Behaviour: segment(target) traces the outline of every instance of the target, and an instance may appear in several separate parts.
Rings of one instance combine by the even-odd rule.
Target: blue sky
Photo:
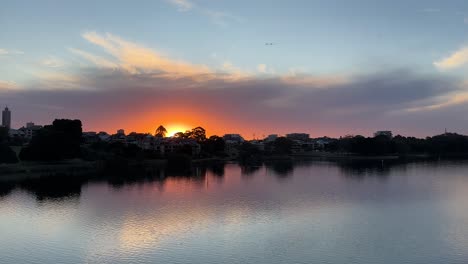
[[[465,103],[465,77],[468,61],[468,1],[275,1],[171,0],[149,1],[20,1],[1,1],[0,17],[0,90],[12,97],[28,91],[84,90],[103,90],[102,79],[97,80],[90,72],[105,72],[110,69],[114,72],[130,74],[135,79],[143,74],[165,73],[178,78],[215,73],[224,81],[243,83],[246,78],[251,82],[269,79],[289,80],[294,83],[308,83],[312,79],[328,85],[343,85],[344,80],[356,82],[387,74],[392,76],[395,71],[409,72],[413,79],[449,79],[456,89],[447,89],[446,93],[433,94],[433,99],[419,98],[408,107],[408,111],[431,111]],[[146,61],[134,59],[140,55],[150,59]],[[17,122],[22,123],[27,118],[21,115]],[[276,101],[287,101],[287,94]],[[266,46],[265,42],[274,42],[273,46]]]
[[[199,64],[219,66],[226,60],[242,68],[254,70],[258,64],[265,64],[279,72],[285,72],[293,68],[312,73],[344,73],[358,71],[371,71],[377,66],[408,66],[425,71],[435,70],[432,63],[468,42],[468,24],[463,22],[468,15],[468,2],[464,1],[198,1],[179,1],[191,3],[191,7],[182,8],[177,5],[177,1],[151,1],[3,1],[0,18],[2,30],[0,37],[1,49],[24,51],[25,56],[17,56],[8,63],[31,66],[34,62],[50,57],[69,59],[68,47],[87,49],[93,48],[80,37],[86,31],[108,32],[166,53],[173,57]],[[264,42],[275,42],[274,47],[265,47]],[[9,72],[10,66],[2,65],[1,70]],[[15,81],[24,77],[16,73]]]

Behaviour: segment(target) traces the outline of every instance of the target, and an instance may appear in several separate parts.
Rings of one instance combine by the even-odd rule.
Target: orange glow
[[[165,127],[167,131],[167,137],[171,137],[174,136],[175,133],[180,132],[184,132],[191,129],[189,126],[182,124],[177,123],[173,124],[169,124],[166,126]]]

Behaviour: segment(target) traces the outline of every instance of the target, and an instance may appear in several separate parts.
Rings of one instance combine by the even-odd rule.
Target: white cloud
[[[97,66],[103,68],[108,68],[115,69],[119,67],[120,66],[116,63],[96,55],[78,49],[70,48],[69,47],[69,51],[80,56],[96,65]]]
[[[457,68],[462,66],[468,63],[468,46],[466,46],[454,52],[450,55],[440,60],[433,63],[436,67],[442,70],[447,70]]]
[[[192,9],[194,6],[194,5],[191,1],[187,0],[169,0],[169,2],[176,6],[177,6],[178,10],[182,12],[188,11]]]
[[[257,67],[258,72],[263,73],[267,73],[267,68],[266,64],[259,64]]]
[[[49,56],[41,61],[41,64],[47,67],[56,68],[61,67],[65,65],[65,62],[61,59],[53,56]]]
[[[0,55],[7,55],[20,54],[24,54],[24,52],[19,50],[13,50],[1,49],[0,47]]]
[[[1,91],[10,90],[15,90],[19,88],[17,84],[16,83],[12,81],[8,81],[0,80],[0,93]]]

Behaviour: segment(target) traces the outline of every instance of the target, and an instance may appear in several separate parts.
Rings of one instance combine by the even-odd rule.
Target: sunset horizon
[[[1,0],[0,13],[0,264],[88,263],[105,264],[304,264],[308,263],[347,264],[468,264],[468,0],[46,0]]]
[[[275,133],[306,132],[316,136],[370,135],[377,130],[391,130],[398,134],[424,137],[442,133],[446,130],[468,135],[468,119],[462,113],[468,110],[468,81],[464,75],[468,61],[466,30],[467,18],[459,10],[465,5],[457,1],[445,4],[411,2],[406,6],[380,4],[364,1],[354,4],[335,5],[324,2],[297,1],[295,6],[279,3],[270,6],[263,0],[251,4],[260,11],[254,12],[245,5],[233,3],[179,0],[142,1],[136,6],[123,2],[115,3],[111,12],[106,12],[105,5],[88,2],[50,4],[50,10],[33,3],[37,8],[25,9],[17,2],[6,1],[0,12],[4,30],[0,37],[0,106],[8,105],[14,112],[12,126],[18,128],[31,121],[44,126],[57,118],[81,119],[86,131],[106,131],[110,133],[119,129],[140,132],[152,132],[156,126],[178,124],[187,127],[204,126],[209,134],[239,133],[248,138]],[[83,14],[88,6],[94,12]]]

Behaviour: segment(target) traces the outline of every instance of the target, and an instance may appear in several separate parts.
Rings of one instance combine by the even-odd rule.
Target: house
[[[276,134],[272,134],[270,135],[269,135],[263,140],[267,143],[274,142],[278,137],[278,135]]]
[[[374,133],[374,137],[383,136],[390,138],[394,137],[393,136],[392,131],[378,131]]]
[[[291,140],[304,141],[308,141],[310,139],[310,135],[306,133],[289,133],[291,134],[286,134],[286,138],[290,139]]]
[[[23,133],[24,133],[24,137],[29,140],[33,138],[37,133],[39,130],[43,128],[42,126],[38,125],[36,125],[32,122],[28,122],[25,127],[21,127],[19,130]]]
[[[239,134],[225,134],[223,137],[224,141],[225,139],[226,144],[240,144],[244,142],[245,141],[243,137]]]
[[[95,143],[100,141],[100,139],[97,134],[96,132],[83,132],[82,135],[83,140],[85,144],[90,144]]]

